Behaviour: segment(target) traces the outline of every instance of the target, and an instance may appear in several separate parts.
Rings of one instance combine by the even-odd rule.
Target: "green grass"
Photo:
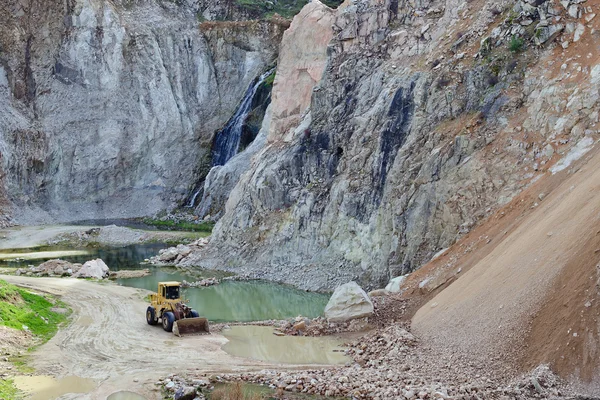
[[[274,71],[264,80],[263,84],[267,86],[271,86],[273,85],[276,74],[276,71]]]
[[[517,36],[513,36],[509,44],[509,48],[511,52],[516,53],[522,51],[524,46],[524,40],[521,38]]]
[[[144,218],[143,222],[148,225],[155,226],[162,229],[173,230],[187,231],[200,232],[206,232],[211,233],[215,223],[196,223],[184,221],[177,222],[170,220],[161,220],[148,218]]]
[[[28,292],[4,281],[0,280],[0,325],[6,326],[14,329],[21,330],[29,329],[30,332],[40,339],[42,343],[50,339],[56,332],[60,324],[67,320],[67,315],[51,311],[51,308],[56,307],[68,309],[66,305],[59,301],[48,297],[48,298]]]
[[[3,378],[4,379],[0,379],[0,399],[5,400],[14,400],[22,398],[20,397],[18,389],[14,385],[13,381],[11,379],[7,379]]]

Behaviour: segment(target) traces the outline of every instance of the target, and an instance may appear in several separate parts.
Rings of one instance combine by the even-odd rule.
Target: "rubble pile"
[[[160,250],[158,255],[150,258],[149,263],[157,265],[169,265],[178,264],[185,260],[192,252],[199,250],[207,245],[209,241],[208,238],[201,238],[187,245],[180,244],[175,247]]]

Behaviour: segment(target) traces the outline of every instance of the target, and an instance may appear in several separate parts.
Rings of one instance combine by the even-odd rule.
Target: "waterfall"
[[[203,189],[203,184],[200,189],[195,192],[192,196],[188,205],[187,206],[188,208],[192,208],[196,206],[195,205],[196,199]]]
[[[252,101],[259,87],[264,81],[275,69],[271,69],[263,74],[252,84],[248,88],[236,112],[223,129],[216,134],[212,152],[212,166],[224,165],[230,159],[238,152],[243,127],[252,105]]]

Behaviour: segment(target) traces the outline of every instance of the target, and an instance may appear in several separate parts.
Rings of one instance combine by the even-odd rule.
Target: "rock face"
[[[337,288],[331,297],[325,309],[325,317],[331,322],[344,322],[353,319],[372,316],[374,309],[373,304],[364,290],[355,282],[350,282]]]
[[[321,80],[327,61],[327,46],[333,35],[332,25],[334,21],[334,12],[319,1],[312,1],[304,7],[300,13],[295,17],[289,29],[284,33],[281,45],[281,55],[278,60],[278,68],[274,83],[273,96],[273,115],[268,137],[269,142],[287,138],[288,131],[296,127],[300,121],[303,114],[309,106],[313,88]]]
[[[72,277],[81,278],[103,279],[109,276],[109,269],[107,265],[100,259],[94,259],[96,260],[91,260],[84,263],[77,273],[76,272]]]
[[[267,132],[271,119],[271,108],[268,107],[263,120],[261,129],[256,138],[245,150],[235,156],[223,166],[217,166],[212,168],[206,177],[203,192],[203,196],[201,201],[197,208],[196,213],[202,218],[206,218],[216,221],[221,217],[225,210],[225,205],[233,189],[239,181],[242,174],[247,171],[251,163],[252,158],[264,147],[266,140]]]
[[[567,64],[563,73],[550,51],[533,52],[537,36],[523,26],[560,28],[554,21],[574,18],[547,2],[518,3],[524,11],[506,19],[501,12],[516,3],[445,1],[406,2],[355,0],[333,12],[313,1],[295,18],[282,43],[272,101],[272,117],[267,143],[231,191],[223,217],[217,222],[209,247],[186,263],[207,266],[221,266],[255,276],[274,278],[312,289],[330,289],[354,279],[367,288],[384,287],[390,279],[416,269],[441,250],[448,247],[490,213],[509,202],[518,192],[556,161],[556,152],[541,151],[549,145],[564,151],[587,134],[596,133],[593,105],[597,103],[596,69]],[[550,80],[542,69],[524,67],[538,58],[559,68]],[[510,51],[512,36],[523,35],[522,51]],[[571,74],[580,75],[576,90],[563,82]],[[470,15],[468,34],[460,22]],[[556,40],[571,40],[567,29]],[[560,142],[556,135],[570,137]],[[307,43],[315,44],[309,53]],[[555,39],[548,37],[545,47]],[[584,32],[580,44],[590,32]]]
[[[286,25],[269,21],[208,22],[199,27],[197,6],[187,2],[147,2],[80,0],[69,3],[53,0],[48,2],[4,3],[0,6],[0,143],[0,184],[3,178],[7,197],[15,206],[14,211],[20,222],[39,221],[46,214],[57,220],[149,215],[159,210],[172,207],[182,200],[200,176],[208,171],[212,135],[230,118],[248,85],[275,60],[279,41]]]

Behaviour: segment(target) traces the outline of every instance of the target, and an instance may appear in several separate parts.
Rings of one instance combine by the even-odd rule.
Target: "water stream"
[[[247,90],[236,112],[223,129],[216,134],[215,140],[212,153],[212,166],[224,165],[230,159],[238,153],[243,126],[251,109],[252,101],[259,87],[264,81],[274,70],[269,70],[261,75]]]

